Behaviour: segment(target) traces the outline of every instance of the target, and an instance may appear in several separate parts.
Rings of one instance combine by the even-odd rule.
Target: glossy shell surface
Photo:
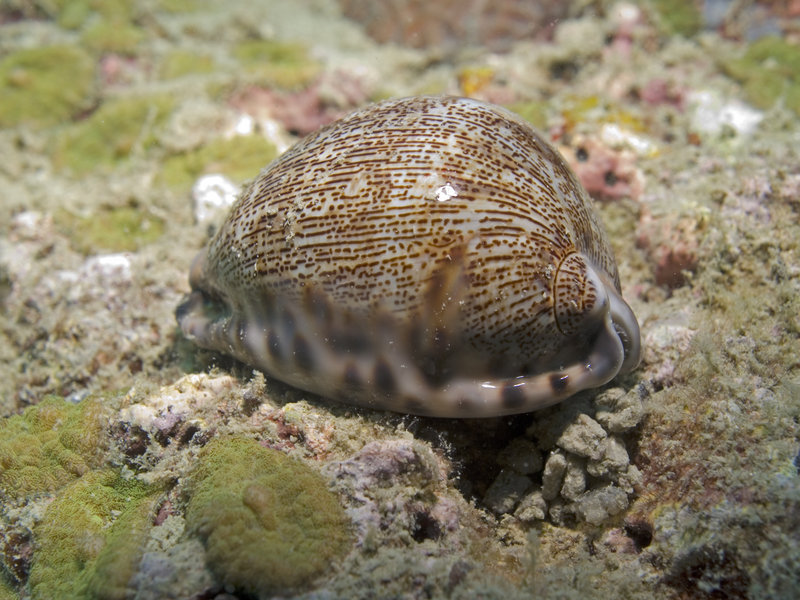
[[[450,97],[415,97],[388,101],[361,109],[305,138],[264,169],[243,192],[223,225],[193,264],[190,275],[191,290],[176,312],[183,333],[201,346],[232,355],[291,385],[348,403],[415,414],[452,417],[480,417],[525,412],[548,406],[584,389],[601,385],[640,362],[640,335],[635,317],[621,295],[616,263],[592,203],[560,155],[519,117],[497,106],[470,99]]]

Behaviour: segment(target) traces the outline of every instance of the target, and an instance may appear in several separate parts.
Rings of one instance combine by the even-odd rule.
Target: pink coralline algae
[[[655,218],[648,210],[643,210],[637,230],[637,245],[645,250],[651,261],[656,284],[670,288],[677,288],[685,283],[685,274],[696,270],[699,258],[698,254],[699,238],[698,221],[694,218],[681,217]]]
[[[376,2],[372,0],[339,0],[343,13],[364,26],[368,34],[380,43],[392,42],[418,48],[449,48],[479,43],[495,50],[506,50],[514,40],[527,40],[548,35],[554,23],[566,15],[568,4],[555,2],[520,2],[516,0],[495,0],[491,3],[480,0],[387,0]]]
[[[338,491],[347,498],[346,502],[349,506],[346,511],[357,525],[362,544],[371,530],[396,531],[398,535],[435,538],[458,529],[462,509],[456,501],[444,495],[447,477],[447,466],[424,444],[410,440],[384,440],[371,442],[347,460],[330,463],[326,468]]]
[[[300,135],[305,135],[336,120],[349,110],[363,103],[367,97],[367,90],[365,85],[358,77],[346,72],[338,72],[329,76],[323,76],[305,89],[294,92],[282,92],[255,86],[246,88],[233,95],[229,101],[231,106],[259,120],[270,119],[279,122],[287,131]]]
[[[627,197],[638,200],[644,189],[644,179],[636,164],[636,156],[632,151],[625,149],[619,150],[612,148],[596,137],[576,137],[570,148],[560,148],[572,168],[587,191],[596,199],[606,200]]]

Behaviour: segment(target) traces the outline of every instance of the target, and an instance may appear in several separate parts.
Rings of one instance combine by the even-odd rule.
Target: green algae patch
[[[122,23],[130,22],[134,16],[135,3],[124,0],[51,0],[51,12],[55,12],[55,17],[59,25],[68,29],[77,29],[96,18]]]
[[[53,158],[57,167],[72,170],[74,174],[79,175],[95,169],[110,169],[117,166],[135,153],[144,153],[158,144],[156,132],[174,106],[174,100],[164,96],[129,98],[112,101],[103,105],[87,119],[61,132],[56,142]]]
[[[542,102],[531,101],[521,102],[506,105],[506,108],[517,114],[524,119],[540,130],[544,130],[547,124],[547,104]]]
[[[666,34],[678,34],[686,37],[690,37],[698,33],[702,27],[702,16],[698,7],[694,0],[652,0],[652,5],[658,15],[658,20],[659,24]]]
[[[0,497],[13,498],[54,491],[83,475],[100,464],[107,444],[106,431],[107,413],[102,400],[94,398],[87,399],[78,404],[71,404],[58,397],[50,397],[20,414],[0,420]]]
[[[29,582],[32,599],[74,598],[126,599],[127,584],[135,572],[142,555],[144,543],[151,524],[157,496],[151,488],[140,482],[123,478],[113,471],[91,471],[62,490],[47,510],[42,521],[35,529],[36,548],[30,573]]]
[[[139,44],[145,37],[145,32],[137,26],[128,23],[111,20],[100,19],[85,28],[81,35],[81,39],[86,47],[98,53],[115,53],[130,56],[135,55]]]
[[[198,12],[207,8],[212,5],[208,0],[158,0],[157,5],[160,11],[173,14],[190,13]]]
[[[325,480],[308,466],[275,450],[264,448],[254,440],[241,438],[221,438],[207,444],[189,482],[189,499],[186,515],[187,530],[201,538],[205,544],[207,564],[224,585],[230,585],[241,591],[267,597],[307,588],[314,580],[330,570],[332,562],[344,555],[351,545],[347,520],[336,496],[328,490]]]
[[[212,173],[220,173],[240,182],[253,177],[268,163],[277,156],[277,150],[272,143],[257,134],[214,140],[199,149],[169,157],[165,162],[161,173],[162,181],[173,188],[189,188],[199,176]]]
[[[725,62],[722,67],[732,77],[741,83],[749,101],[759,108],[770,108],[781,98],[787,107],[800,115],[800,46],[788,42],[776,36],[767,36],[756,41],[749,46],[742,57]]]
[[[117,252],[134,251],[160,238],[165,230],[164,220],[140,208],[129,206],[122,207],[103,208],[88,216],[79,216],[63,211],[57,212],[54,217],[57,228],[69,238],[76,249],[86,255],[93,254],[99,251]]]
[[[0,580],[0,600],[18,600],[20,597],[11,586],[4,581]]]
[[[91,104],[94,87],[94,63],[90,56],[78,47],[66,45],[60,45],[22,50],[10,54],[0,61],[0,127],[5,127],[26,124],[36,126],[50,126],[72,118]]]
[[[169,80],[191,75],[206,74],[213,72],[216,66],[214,60],[211,56],[183,50],[175,50],[168,53],[164,58],[159,69],[159,75],[161,79]]]
[[[306,47],[300,44],[263,40],[248,40],[235,47],[233,51],[235,56],[243,66],[248,73],[255,77],[258,83],[267,87],[273,87],[290,90],[295,90],[307,87],[319,73],[321,68],[319,63],[311,58]]]

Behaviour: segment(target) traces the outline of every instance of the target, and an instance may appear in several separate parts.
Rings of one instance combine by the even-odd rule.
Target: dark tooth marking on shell
[[[283,308],[282,314],[280,323],[283,330],[284,331],[280,332],[288,338],[294,337],[296,329],[296,320],[294,314],[287,308]]]
[[[420,400],[416,398],[406,398],[404,402],[405,412],[412,414],[419,414],[423,415],[430,414],[430,411],[426,407],[425,403]]]
[[[379,358],[374,367],[374,380],[376,388],[379,391],[386,394],[390,394],[396,391],[396,384],[395,377],[390,366],[383,358]]]
[[[362,385],[362,379],[354,362],[350,361],[345,365],[343,379],[344,383],[347,388],[356,388]]]
[[[550,375],[549,383],[550,381],[550,386],[555,394],[559,395],[563,393],[567,388],[569,384],[569,375],[558,373],[554,373]]]
[[[521,385],[515,384],[512,382],[503,387],[502,392],[502,402],[505,407],[511,409],[517,409],[524,405],[525,401],[525,395]]]
[[[621,295],[617,267],[606,236],[587,195],[561,156],[522,119],[500,107],[465,98],[423,96],[389,101],[366,107],[306,137],[271,164],[244,190],[228,218],[190,268],[191,291],[175,312],[184,334],[201,346],[229,353],[296,387],[354,404],[432,416],[481,417],[531,411],[553,404],[576,392],[601,385],[638,364],[641,353],[638,323]]]
[[[294,338],[293,349],[294,360],[295,364],[303,370],[308,372],[312,371],[315,365],[312,351],[308,342],[301,334],[296,334]]]

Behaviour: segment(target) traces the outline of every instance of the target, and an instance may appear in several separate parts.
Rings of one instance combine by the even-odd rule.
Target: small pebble
[[[547,503],[542,494],[541,489],[532,491],[524,497],[519,504],[514,515],[523,522],[530,522],[540,520],[544,520],[547,514]]]
[[[528,477],[519,474],[509,469],[502,469],[498,476],[488,489],[484,497],[484,502],[491,510],[497,514],[501,514],[510,513],[515,507],[532,483]]]
[[[545,464],[544,471],[542,478],[542,495],[544,499],[549,501],[555,499],[558,495],[561,488],[564,475],[567,465],[567,460],[563,453],[556,451],[550,455]]]
[[[624,471],[630,463],[629,456],[622,440],[615,436],[610,436],[601,442],[601,455],[599,459],[595,460],[589,460],[586,466],[587,471],[591,476],[598,477],[605,477],[613,473]]]
[[[577,456],[571,455],[567,455],[566,460],[566,470],[561,489],[561,496],[568,500],[576,500],[586,489],[586,480],[585,461]]]
[[[575,421],[566,428],[556,442],[559,447],[574,454],[596,460],[600,458],[601,454],[601,442],[607,437],[607,433],[599,423],[585,414],[580,414]]]
[[[612,484],[605,487],[589,491],[584,494],[576,501],[574,509],[579,518],[593,525],[599,525],[608,518],[620,513],[628,507],[628,495],[621,489]]]
[[[644,414],[644,410],[639,390],[635,388],[627,392],[619,388],[612,388],[599,395],[595,401],[597,408],[595,418],[609,433],[620,433],[631,430],[641,422]]]

